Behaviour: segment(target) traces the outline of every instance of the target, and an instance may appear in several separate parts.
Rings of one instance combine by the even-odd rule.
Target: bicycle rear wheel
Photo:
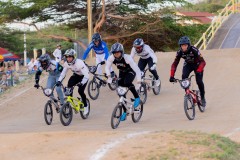
[[[195,107],[193,101],[193,99],[191,95],[185,95],[184,98],[184,110],[186,115],[189,120],[193,120],[195,117]]]
[[[202,106],[201,98],[200,93],[197,89],[196,93],[197,97],[197,102],[198,100],[197,104],[200,111],[200,112],[204,112],[205,111],[205,107]]]
[[[158,86],[155,85],[156,82],[154,81],[157,79],[153,78],[152,84],[153,88],[152,89],[154,94],[157,95],[160,93],[161,87],[161,81],[159,77],[160,82],[160,85]]]
[[[71,122],[73,117],[73,113],[71,105],[67,102],[68,103],[66,103],[61,107],[60,114],[60,118],[61,122],[64,126],[68,126]]]
[[[143,104],[144,103],[140,102],[140,106],[136,109],[134,111],[132,115],[131,114],[132,118],[132,120],[135,124],[136,123],[141,119],[143,112]]]
[[[143,104],[145,104],[147,99],[147,91],[146,84],[144,83],[142,83],[138,91],[138,93]]]
[[[45,104],[44,113],[44,118],[47,125],[51,125],[53,118],[53,113],[51,101],[50,100],[46,102],[48,103]]]
[[[116,89],[118,86],[117,76],[115,74],[115,77],[113,79],[111,84],[108,84],[108,85],[111,90],[116,90]]]
[[[98,88],[99,84],[95,81],[97,80],[94,80],[94,79],[90,81],[88,85],[88,92],[89,96],[92,100],[96,100],[98,98],[99,94],[100,90],[99,92],[99,86]]]
[[[84,114],[84,111],[80,110],[80,114],[82,118],[83,119],[87,119],[90,113],[90,102],[87,98],[88,111],[88,113],[86,114]],[[83,107],[84,107],[84,106],[83,105]]]
[[[112,129],[116,129],[120,123],[120,118],[122,114],[122,104],[120,103],[118,103],[116,107],[114,109],[112,113],[111,120],[111,125]]]

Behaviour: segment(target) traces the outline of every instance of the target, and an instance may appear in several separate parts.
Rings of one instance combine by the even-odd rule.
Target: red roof
[[[212,21],[212,19],[205,17],[192,17],[194,18],[200,21],[200,22],[205,24],[213,22]]]
[[[5,49],[0,47],[0,54],[8,53],[9,51]]]
[[[216,16],[214,14],[207,12],[178,12],[186,16],[193,17],[211,17]]]

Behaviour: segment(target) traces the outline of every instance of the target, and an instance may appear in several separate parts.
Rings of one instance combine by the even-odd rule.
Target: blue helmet
[[[92,37],[92,42],[97,41],[101,42],[102,41],[101,36],[99,33],[94,33]]]
[[[190,47],[191,43],[189,37],[185,36],[184,36],[180,38],[178,42],[179,46],[183,45],[184,44],[188,44]]]
[[[133,47],[134,47],[137,53],[141,53],[143,50],[144,42],[142,38],[137,38],[133,43]]]
[[[115,57],[116,60],[120,61],[122,58],[124,54],[124,49],[122,44],[117,42],[115,43],[111,46],[111,51],[110,51],[113,55],[118,52],[121,52],[121,56],[118,58]]]

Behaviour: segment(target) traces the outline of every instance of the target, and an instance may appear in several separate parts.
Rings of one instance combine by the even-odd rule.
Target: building
[[[207,24],[211,23],[215,16],[214,14],[207,12],[182,12],[178,11],[180,12],[176,12],[176,16],[181,17],[188,17],[191,19],[187,19],[179,20],[179,23],[184,24],[182,25],[187,24]],[[179,17],[178,19],[180,19]]]

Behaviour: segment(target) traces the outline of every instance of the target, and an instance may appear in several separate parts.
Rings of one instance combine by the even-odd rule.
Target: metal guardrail
[[[221,26],[223,22],[227,19],[228,19],[229,16],[234,13],[239,12],[240,8],[239,2],[240,0],[230,0],[226,5],[225,7],[219,14],[212,22],[208,29],[204,32],[202,36],[199,40],[195,45],[197,47],[201,50],[205,50],[207,47],[207,46],[211,40],[214,36],[216,32]]]

